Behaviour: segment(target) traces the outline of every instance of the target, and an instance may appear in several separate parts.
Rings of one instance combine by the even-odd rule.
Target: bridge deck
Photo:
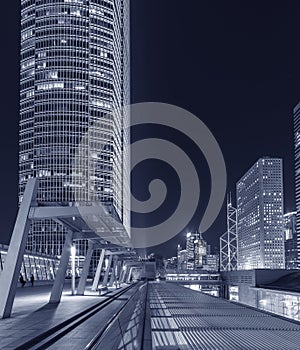
[[[83,310],[92,306],[109,297],[115,293],[114,289],[109,296],[99,296],[99,292],[92,292],[89,286],[85,296],[72,296],[70,285],[67,280],[60,304],[48,304],[51,289],[51,285],[22,288],[18,288],[14,304],[11,318],[3,319],[0,320],[0,349],[15,349],[22,344],[57,325],[69,319]],[[88,339],[86,332],[77,332],[71,336],[73,340],[60,345],[59,349],[83,349]],[[114,311],[120,305],[116,301],[113,306],[108,310],[103,310],[101,317],[103,321],[109,318]],[[92,326],[89,332],[92,338]]]
[[[238,304],[197,292],[175,284],[163,283],[150,283],[149,293],[151,314],[151,321],[153,344],[156,349],[171,349],[240,350],[244,349],[259,350],[274,349],[296,350],[300,348],[300,324],[287,320]]]

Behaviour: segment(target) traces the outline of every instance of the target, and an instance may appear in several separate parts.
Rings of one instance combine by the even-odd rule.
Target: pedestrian
[[[21,273],[20,276],[19,280],[23,289],[24,285],[25,287],[26,282],[23,277]]]
[[[34,285],[34,277],[32,273],[30,278],[31,284],[32,288]]]

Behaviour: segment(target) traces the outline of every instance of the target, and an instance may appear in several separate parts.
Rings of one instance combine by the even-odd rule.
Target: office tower
[[[203,258],[206,254],[206,246],[207,244],[203,238],[201,233],[197,232],[191,232],[187,233],[186,238],[186,251],[187,265],[187,269],[191,270],[195,270],[203,267]]]
[[[295,211],[293,212],[287,213],[283,215],[283,222],[285,241],[285,265],[286,269],[296,269],[298,268],[297,259],[297,241],[296,220],[296,216],[297,212]]]
[[[185,249],[183,250],[180,245],[178,245],[177,250],[177,269],[180,274],[181,271],[185,271],[187,268],[187,250]]]
[[[205,262],[205,258],[207,254],[207,244],[205,240],[203,239],[202,234],[203,233],[199,233],[199,238],[194,241],[195,263],[195,267],[196,269],[200,269],[204,267],[203,266]]]
[[[295,107],[293,111],[294,113],[294,146],[295,168],[295,188],[296,206],[296,210],[297,214],[296,219],[297,241],[298,266],[299,266],[300,256],[300,101]]]
[[[130,94],[129,65],[129,0],[21,0],[21,52],[19,170],[19,202],[21,202],[27,180],[32,177],[38,177],[40,181],[38,200],[44,202],[54,202],[68,205],[75,201],[83,203],[96,199],[107,206],[119,219],[123,220],[123,160],[122,147],[124,114],[120,111],[111,113],[124,105],[129,104]],[[32,224],[27,247],[32,250],[56,255],[60,255],[64,236],[62,227],[54,221],[44,220]],[[74,160],[78,147],[83,138],[86,142],[85,149],[74,167]]]
[[[282,160],[277,158],[269,158],[265,157],[258,160],[245,174],[237,183],[236,188],[237,202],[238,242],[238,269],[250,269],[261,268],[280,269],[285,267],[284,246],[283,219],[283,189]]]
[[[207,254],[204,260],[204,262],[203,269],[209,271],[218,271],[219,267],[219,255],[217,254]]]

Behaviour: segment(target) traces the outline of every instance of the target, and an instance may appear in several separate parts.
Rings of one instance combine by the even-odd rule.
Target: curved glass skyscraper
[[[57,202],[66,204],[76,201],[86,202],[92,199],[95,193],[101,202],[113,207],[121,220],[123,219],[122,164],[123,120],[124,116],[122,112],[110,113],[122,106],[129,104],[130,94],[129,63],[129,0],[21,0],[21,71],[20,102],[19,201],[21,201],[27,179],[34,176],[40,178],[40,187],[37,200],[44,202]],[[63,235],[62,229],[57,223],[50,221],[35,222],[29,235],[28,248],[40,252],[59,255],[62,247]],[[85,142],[82,154],[74,167],[74,159],[80,143],[84,137]]]

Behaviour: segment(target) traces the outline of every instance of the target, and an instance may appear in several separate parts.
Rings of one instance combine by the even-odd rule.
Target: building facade
[[[130,103],[129,54],[129,0],[21,0],[21,51],[20,106],[19,169],[19,202],[21,202],[27,180],[32,177],[38,177],[40,181],[38,201],[50,203],[54,202],[68,205],[75,202],[87,203],[94,200],[99,201],[123,221],[123,132],[124,114],[120,108]],[[54,221],[44,220],[33,223],[30,231],[27,248],[42,253],[60,255],[64,238],[64,232],[61,226]],[[78,155],[78,147],[82,140],[81,151]]]
[[[300,255],[300,103],[298,103],[295,107],[293,111],[294,115],[294,148],[295,170],[295,188],[296,208],[296,223],[297,237],[298,265],[299,267]]]
[[[258,160],[237,183],[236,188],[237,199],[238,247],[238,269],[243,270],[263,268],[270,269],[283,269],[285,266],[284,243],[283,218],[283,185],[282,160],[278,158],[269,158],[265,157]]]

